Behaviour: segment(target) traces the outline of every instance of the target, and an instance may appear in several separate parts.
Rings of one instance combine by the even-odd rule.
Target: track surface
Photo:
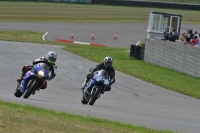
[[[88,68],[97,64],[93,62],[65,51],[56,46],[25,43],[8,42],[0,41],[0,62],[1,60],[0,69],[0,99],[3,100],[12,102],[29,103],[35,106],[76,114],[91,116],[108,119],[121,121],[127,123],[133,123],[157,129],[163,129],[193,133],[198,133],[200,130],[200,104],[199,100],[194,99],[144,82],[137,79],[118,72],[116,72],[116,82],[109,93],[107,92],[99,98],[93,106],[85,105],[81,105],[81,93],[80,88],[84,80],[85,76],[88,72]],[[35,95],[31,95],[29,99],[17,98],[13,95],[16,85],[16,79],[20,74],[22,65],[28,64],[34,59],[41,55],[46,56],[46,53],[50,50],[56,51],[58,54],[57,66],[58,64],[58,73],[56,79],[48,83],[48,88],[45,90],[37,91]]]
[[[64,39],[70,39],[72,31],[74,31],[74,33],[75,41],[104,44],[108,46],[114,47],[118,47],[129,48],[131,44],[135,44],[139,41],[141,41],[145,40],[146,35],[147,25],[146,23],[97,23],[31,23],[11,22],[0,22],[0,30],[27,30],[44,32],[49,32],[45,37],[46,40],[55,40],[59,38]],[[182,26],[181,33],[186,32],[186,29],[190,28],[191,29],[196,30],[200,33],[200,29],[199,25],[183,24]],[[92,33],[93,31],[94,33],[95,40],[90,40]],[[117,33],[117,40],[113,40],[115,32]]]

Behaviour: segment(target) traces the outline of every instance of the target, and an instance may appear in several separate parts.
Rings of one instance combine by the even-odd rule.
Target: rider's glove
[[[89,74],[91,77],[95,75],[92,73]]]
[[[110,80],[109,82],[109,86],[113,85],[112,84]]]
[[[51,75],[48,79],[49,81],[53,79],[56,75],[57,74],[55,74]]]
[[[88,76],[89,78],[93,77],[93,73],[89,73]]]
[[[32,61],[32,65],[34,65],[35,61]]]

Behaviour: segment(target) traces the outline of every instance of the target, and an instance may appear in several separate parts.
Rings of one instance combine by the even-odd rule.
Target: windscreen
[[[48,65],[44,63],[39,63],[40,69],[44,70],[42,69],[47,70],[48,70]]]
[[[34,68],[36,71],[40,71],[41,70],[45,71],[45,73],[48,73],[49,72],[49,68],[47,64],[43,63],[39,63],[35,65]]]
[[[102,76],[106,79],[108,79],[108,74],[106,70],[100,70],[98,73],[98,75]]]

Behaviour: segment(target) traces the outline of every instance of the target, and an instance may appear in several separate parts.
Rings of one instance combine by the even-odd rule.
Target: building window
[[[152,30],[159,31],[159,25],[160,19],[160,15],[156,14],[154,14],[153,19],[153,23]]]

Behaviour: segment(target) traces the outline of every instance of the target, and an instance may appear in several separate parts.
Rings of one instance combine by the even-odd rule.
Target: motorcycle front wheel
[[[17,97],[21,97],[23,94],[20,89],[20,86],[21,82],[18,82],[17,89],[16,87],[14,95]]]
[[[85,100],[83,96],[81,100],[82,104],[87,104],[89,102]]]
[[[23,98],[27,99],[37,89],[38,86],[38,83],[37,83],[36,79],[31,79],[34,80],[33,82],[29,81],[30,85],[27,85],[27,87],[24,95]],[[31,82],[31,83],[30,83]],[[32,83],[32,84],[31,84]]]
[[[94,90],[89,101],[89,105],[93,105],[95,102],[101,90],[100,88],[96,88],[95,92]]]

